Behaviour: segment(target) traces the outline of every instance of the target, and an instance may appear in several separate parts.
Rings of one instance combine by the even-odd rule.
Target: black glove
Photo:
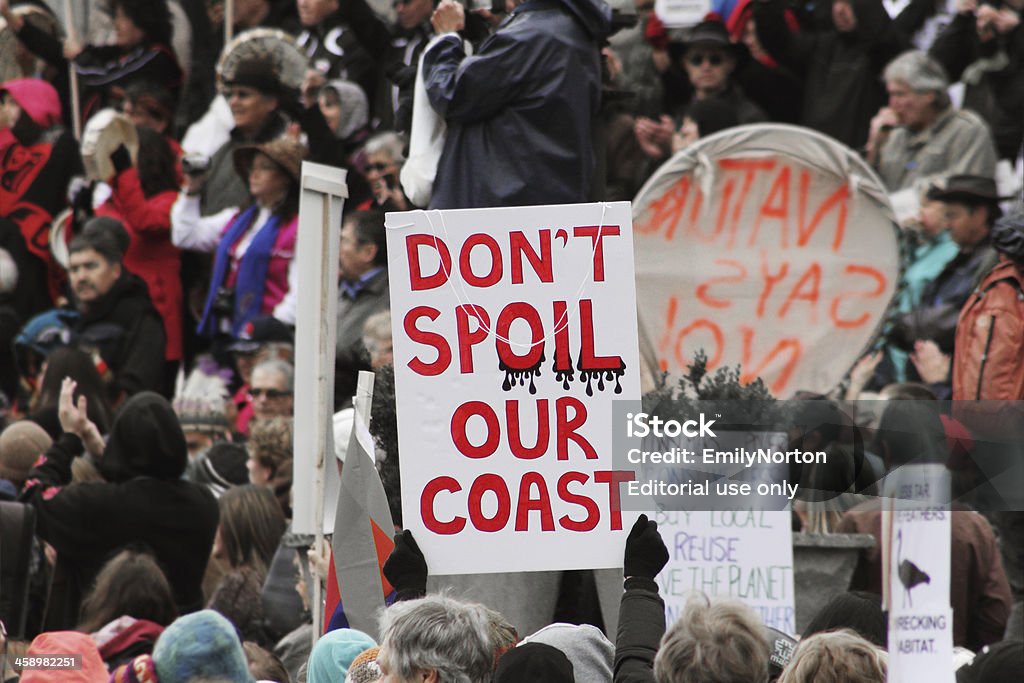
[[[132,162],[130,154],[126,147],[122,143],[110,154],[110,159],[117,173],[119,174],[132,167]]]
[[[425,595],[428,571],[424,556],[409,530],[404,530],[394,536],[395,547],[384,564],[382,572],[397,592],[399,600],[414,599]]]
[[[624,577],[640,577],[653,580],[669,561],[669,552],[663,540],[657,530],[657,523],[649,520],[646,515],[641,515],[637,520],[628,535],[624,555]]]

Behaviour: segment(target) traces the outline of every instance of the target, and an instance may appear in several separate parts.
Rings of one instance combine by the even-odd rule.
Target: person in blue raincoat
[[[595,175],[594,126],[601,101],[600,43],[610,30],[611,9],[601,0],[508,0],[515,5],[509,16],[472,56],[467,56],[456,32],[464,26],[464,10],[458,2],[442,0],[432,19],[436,32],[443,37],[425,51],[423,58],[423,78],[431,106],[448,122],[447,138],[438,166],[430,209],[445,209],[589,202]]]

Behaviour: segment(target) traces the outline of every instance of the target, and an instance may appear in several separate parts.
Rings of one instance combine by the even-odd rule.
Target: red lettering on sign
[[[495,285],[501,280],[503,273],[501,250],[496,240],[487,233],[478,233],[469,236],[465,241],[461,249],[459,266],[463,280],[471,286],[480,287],[489,287]],[[478,246],[483,246],[489,254],[490,268],[484,275],[477,275],[472,268],[472,255],[473,249]]]
[[[527,531],[529,527],[529,512],[540,512],[540,526],[542,531],[555,531],[550,497],[544,477],[540,473],[531,471],[524,474],[520,482],[515,527],[516,531]],[[537,492],[537,497],[532,497],[531,493],[535,488]]]
[[[481,401],[470,401],[460,405],[453,414],[450,426],[450,432],[454,444],[461,454],[467,457],[475,459],[490,457],[496,450],[500,441],[501,431],[497,415],[488,404]],[[483,418],[487,432],[484,442],[478,446],[474,445],[469,441],[466,431],[467,421],[474,416],[479,416]]]
[[[473,356],[472,347],[486,339],[490,328],[490,321],[485,309],[481,306],[470,304],[457,306],[456,313],[457,333],[461,373],[466,374],[473,372]],[[472,316],[477,322],[476,328],[471,330],[469,321]]]
[[[607,484],[610,515],[610,528],[613,530],[621,530],[622,528],[620,495],[619,484],[635,480],[635,473],[632,471],[596,471],[594,474],[594,480],[598,483]]]
[[[618,236],[620,232],[619,226],[577,226],[573,228],[573,237],[588,237],[591,239],[593,251],[593,278],[595,282],[604,282],[603,238],[607,236]]]
[[[869,291],[856,291],[839,294],[833,299],[830,309],[830,317],[835,326],[841,329],[847,329],[859,327],[867,323],[871,317],[868,311],[853,319],[841,318],[839,314],[839,307],[845,299],[872,299],[881,296],[886,290],[887,280],[883,273],[873,267],[864,265],[848,264],[845,270],[847,274],[865,276],[873,280],[876,285]]]
[[[821,275],[821,266],[817,263],[812,263],[793,287],[779,311],[779,318],[784,319],[793,301],[805,301],[811,305],[811,323],[817,323],[817,305],[820,297]]]
[[[713,286],[719,284],[736,284],[742,282],[748,275],[748,269],[739,261],[731,259],[716,259],[714,264],[725,266],[736,270],[736,274],[712,277],[697,286],[696,291],[696,298],[710,308],[730,308],[733,302],[729,299],[717,298],[711,296],[708,291]],[[676,301],[673,296],[672,302]]]
[[[435,376],[444,372],[449,366],[452,360],[451,351],[445,338],[438,333],[419,329],[416,324],[419,319],[425,317],[433,321],[441,315],[439,310],[426,306],[418,306],[409,310],[404,319],[403,324],[406,334],[413,342],[427,345],[433,347],[437,352],[437,359],[430,363],[424,362],[417,356],[410,360],[407,365],[412,371],[424,376]]]
[[[470,521],[477,530],[485,532],[494,532],[499,531],[507,525],[511,514],[511,501],[508,489],[503,479],[498,474],[488,473],[479,476],[473,483],[470,490],[468,505]],[[497,501],[497,509],[492,517],[487,517],[484,513],[482,507],[482,497],[489,492],[495,493]]]
[[[509,447],[515,457],[522,459],[537,459],[546,453],[550,435],[547,399],[538,399],[536,403],[537,423],[537,436],[533,446],[527,448],[522,442],[519,415],[519,400],[506,400],[506,419]]]
[[[593,530],[597,525],[600,519],[600,511],[596,502],[587,496],[573,493],[569,489],[569,483],[586,484],[589,476],[580,472],[566,472],[560,476],[557,485],[557,493],[560,499],[571,504],[578,505],[586,510],[587,516],[582,520],[578,522],[572,519],[568,514],[563,516],[559,520],[559,525],[569,531],[586,532]]]
[[[551,229],[543,229],[538,232],[540,239],[540,253],[536,253],[523,232],[519,231],[512,232],[510,236],[511,262],[511,280],[513,284],[520,284],[524,283],[523,274],[523,256],[528,261],[541,282],[548,283],[553,283],[553,266],[551,252]]]
[[[832,245],[832,252],[838,252],[844,238],[848,207],[848,201],[850,197],[848,185],[843,184],[821,203],[811,218],[809,223],[805,220],[810,183],[810,172],[802,170],[800,176],[798,202],[797,246],[805,247],[820,225],[825,215],[832,209],[836,209],[837,213],[836,225]]]
[[[436,288],[447,282],[452,266],[451,256],[446,244],[436,236],[424,234],[416,234],[406,237],[407,258],[409,263],[411,288],[414,292]],[[440,260],[438,271],[430,276],[423,276],[419,255],[421,246],[430,246],[439,254]]]
[[[558,460],[568,460],[568,441],[573,441],[583,452],[586,459],[597,459],[598,455],[593,447],[586,438],[576,432],[587,422],[587,414],[586,405],[576,397],[566,396],[556,399],[556,451]],[[572,417],[568,416],[571,407],[573,413]]]
[[[438,492],[445,491],[456,493],[463,489],[455,478],[448,476],[442,476],[431,480],[427,483],[422,492],[420,502],[420,513],[425,527],[432,532],[441,535],[451,535],[461,532],[466,526],[466,517],[457,516],[448,522],[442,522],[437,519],[434,513],[435,506],[434,502]]]

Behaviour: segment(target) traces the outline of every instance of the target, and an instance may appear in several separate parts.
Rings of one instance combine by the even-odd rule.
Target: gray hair
[[[912,50],[903,53],[890,62],[885,69],[883,77],[886,82],[900,82],[905,84],[912,90],[919,93],[926,93],[933,92],[937,94],[936,106],[942,108],[949,106],[949,100],[947,92],[949,85],[949,79],[942,65],[925,52],[918,50]]]
[[[788,664],[779,679],[780,683],[886,683],[888,658],[885,651],[848,629],[838,631],[818,633],[801,640]]]
[[[405,161],[404,150],[404,143],[401,137],[395,132],[390,131],[378,134],[368,139],[364,146],[364,150],[367,155],[380,153],[382,152],[387,154],[392,158],[395,163],[401,163]]]
[[[261,362],[253,368],[252,374],[259,370],[268,370],[284,377],[286,386],[286,391],[292,392],[294,389],[294,367],[289,363],[281,359],[273,358]]]
[[[730,683],[734,681],[746,681],[750,683],[764,683],[768,678],[769,646],[764,626],[751,608],[736,600],[710,600],[699,593],[688,599],[681,617],[665,633],[654,661],[654,672],[657,683]]]
[[[441,595],[431,595],[424,598],[396,603],[381,614],[381,656],[385,667],[402,680],[411,680],[418,671],[437,671],[438,683],[491,683],[494,653],[488,633],[488,616],[481,605],[463,602]]]

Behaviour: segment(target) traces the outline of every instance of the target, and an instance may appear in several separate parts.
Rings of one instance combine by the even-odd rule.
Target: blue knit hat
[[[308,683],[330,683],[343,680],[353,660],[364,651],[377,645],[373,638],[357,629],[341,628],[325,633],[316,643],[309,657],[307,679]]]
[[[154,647],[153,658],[160,683],[184,683],[196,677],[205,677],[225,680],[234,683],[252,683],[254,680],[248,669],[247,662],[241,643],[234,627],[228,619],[213,610],[203,610],[179,618],[164,630]]]

